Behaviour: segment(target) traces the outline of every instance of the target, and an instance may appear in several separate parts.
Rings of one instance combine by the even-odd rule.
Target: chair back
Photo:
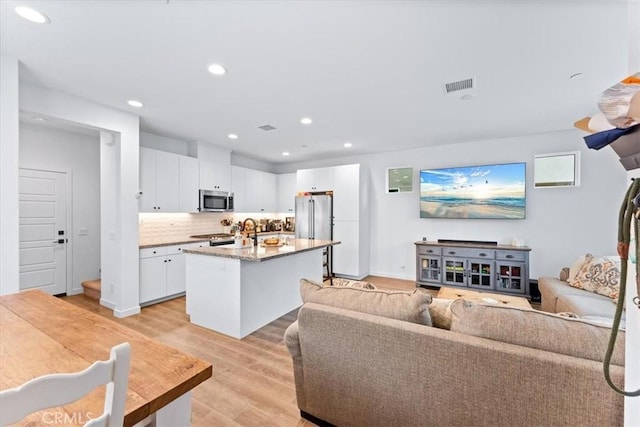
[[[15,423],[31,413],[48,408],[60,406],[76,401],[97,387],[106,384],[106,389],[103,413],[98,417],[92,419],[84,425],[91,427],[102,426],[114,427],[123,425],[126,398],[130,365],[131,350],[129,342],[125,342],[116,346],[111,349],[109,360],[96,362],[81,372],[64,374],[49,374],[31,380],[18,387],[0,392],[0,422],[2,426]]]

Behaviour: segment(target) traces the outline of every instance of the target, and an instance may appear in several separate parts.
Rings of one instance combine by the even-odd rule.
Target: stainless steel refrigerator
[[[301,196],[296,196],[295,203],[295,235],[297,239],[306,239],[329,240],[333,240],[333,226],[332,195],[324,193],[308,193],[307,195]],[[329,246],[326,253],[327,276],[332,276],[332,247]]]

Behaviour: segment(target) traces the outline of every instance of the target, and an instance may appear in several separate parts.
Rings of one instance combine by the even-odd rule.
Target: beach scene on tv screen
[[[465,218],[488,219],[525,219],[525,163],[506,164],[424,170],[420,170],[420,218]]]

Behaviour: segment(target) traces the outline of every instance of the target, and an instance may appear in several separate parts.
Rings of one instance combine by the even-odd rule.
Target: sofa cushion
[[[429,307],[429,312],[431,317],[432,325],[435,327],[443,329],[450,329],[452,319],[453,315],[450,307],[454,300],[450,299],[437,298],[432,298],[431,304],[430,302]]]
[[[586,316],[596,316],[613,319],[616,307],[615,302],[609,298],[596,294],[584,292],[580,295],[562,296],[558,297],[556,308],[558,312],[573,312],[577,314],[582,318]],[[623,310],[622,319],[625,320],[625,313]]]
[[[607,257],[601,257],[588,254],[584,257],[584,261],[572,277],[571,273],[568,281],[571,286],[574,287],[603,295],[613,299],[617,299],[619,293],[620,277],[620,269],[615,259]]]
[[[576,319],[564,318],[556,315],[533,310],[528,310],[499,306],[488,306],[477,304],[464,300],[455,300],[451,307],[453,314],[451,330],[462,333],[494,340],[597,361],[603,361],[611,330],[610,328],[596,325]],[[625,331],[618,331],[616,344],[612,357],[612,364],[624,366],[624,349]]]
[[[305,279],[301,279],[300,284],[301,295],[303,303],[316,303],[385,317],[400,320],[431,326],[431,319],[428,306],[431,301],[431,295],[425,290],[417,289],[411,292],[374,290],[360,288],[327,286]]]

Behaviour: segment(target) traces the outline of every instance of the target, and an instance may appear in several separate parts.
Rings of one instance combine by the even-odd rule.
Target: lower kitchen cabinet
[[[165,246],[140,249],[140,260],[139,301],[141,305],[146,305],[161,300],[165,300],[173,296],[179,296],[184,293],[186,289],[185,270],[185,259],[182,250],[190,245],[174,245],[172,246]]]

